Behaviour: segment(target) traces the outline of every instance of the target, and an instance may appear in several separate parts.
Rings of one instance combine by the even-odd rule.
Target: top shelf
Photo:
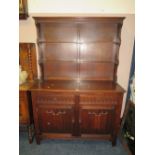
[[[124,21],[125,17],[89,17],[85,16],[84,18],[84,16],[70,17],[41,17],[37,16],[39,17],[32,17],[34,18],[36,23],[49,23],[58,22],[63,23],[61,22],[65,23],[63,22],[67,23],[70,22],[74,23],[73,22],[75,23],[86,22],[91,22],[91,21],[95,22],[110,23],[123,23],[123,19]]]

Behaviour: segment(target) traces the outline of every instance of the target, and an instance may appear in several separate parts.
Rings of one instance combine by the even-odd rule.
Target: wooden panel
[[[42,132],[46,132],[61,133],[72,133],[72,129],[73,115],[73,111],[72,107],[66,108],[68,107],[58,106],[41,106],[43,107],[39,107],[38,114],[39,112],[39,123],[40,129]]]
[[[44,65],[44,76],[46,80],[48,79],[57,78],[55,77],[60,78],[76,78],[77,76],[77,64],[73,62],[53,62],[47,61],[49,62],[45,62]]]
[[[104,105],[108,107],[108,106],[112,107],[110,106],[118,104],[117,103],[117,95],[115,94],[110,93],[106,94],[98,95],[91,94],[93,95],[86,95],[88,94],[84,95],[80,95],[80,104],[91,104],[100,105]]]
[[[80,45],[80,59],[86,61],[114,61],[115,56],[114,54],[116,53],[113,53],[113,43],[104,43],[98,42],[100,43],[84,43]]]
[[[74,43],[45,43],[47,44],[43,43],[39,45],[41,46],[40,47],[43,53],[43,59],[46,60],[69,60],[76,61],[77,57],[77,45]]]
[[[107,80],[113,80],[113,74],[114,68],[114,64],[110,63],[101,63],[87,62],[83,62],[85,63],[81,63],[80,66],[80,78],[85,79],[94,79],[98,80],[96,79]]]
[[[60,42],[76,42],[77,40],[77,28],[76,24],[70,23],[41,23],[40,26],[40,32],[42,32],[38,34],[40,35],[39,37],[39,41]]]
[[[114,38],[116,35],[117,24],[104,23],[104,24],[95,22],[92,22],[88,23],[84,23],[80,25],[80,42],[96,42],[100,41],[104,42],[106,41],[111,42],[115,39]]]
[[[113,126],[114,114],[114,108],[111,107],[111,110],[110,108],[108,109],[104,107],[96,107],[95,103],[93,106],[81,106],[80,112],[81,126],[81,133],[85,133],[94,134],[92,133],[99,134],[107,134],[112,133]]]
[[[36,97],[36,103],[39,104],[74,104],[74,96],[69,94],[70,95],[66,94],[58,94],[52,93],[54,94],[50,93],[41,93],[39,92]]]

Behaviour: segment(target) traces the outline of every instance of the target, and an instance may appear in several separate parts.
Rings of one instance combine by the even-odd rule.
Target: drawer
[[[117,96],[116,94],[112,95],[114,94],[104,94],[102,95],[80,95],[80,104],[113,104],[111,105],[117,104],[117,99],[118,101]]]
[[[35,94],[35,100],[37,104],[74,104],[74,95],[63,94],[51,93],[39,93]]]

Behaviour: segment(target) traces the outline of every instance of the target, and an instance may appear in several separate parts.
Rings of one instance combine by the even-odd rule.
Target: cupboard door
[[[114,114],[115,112],[114,107],[109,108],[101,107],[96,107],[95,105],[93,106],[81,106],[80,113],[81,132],[81,133],[94,134],[112,134],[112,132],[114,121]]]
[[[60,133],[72,133],[72,122],[74,122],[73,113],[73,108],[70,106],[47,106],[43,105],[45,106],[39,106],[38,111],[39,125],[41,132],[45,132]]]

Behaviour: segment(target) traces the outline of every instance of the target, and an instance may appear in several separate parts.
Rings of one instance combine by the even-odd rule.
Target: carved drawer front
[[[74,96],[72,95],[59,94],[45,93],[39,93],[41,94],[37,94],[36,97],[36,103],[39,104],[56,104],[54,103],[59,104],[64,104],[62,103],[67,104],[74,104]]]
[[[104,107],[98,106],[92,105],[94,106],[81,106],[80,111],[80,119],[81,133],[94,134],[112,134],[113,125],[114,123],[115,107],[113,106],[108,106]]]
[[[115,94],[114,96],[112,95],[102,94],[104,95],[80,95],[80,104],[112,104],[113,105],[117,104],[117,97]]]
[[[43,132],[61,133],[72,133],[73,123],[74,123],[73,112],[73,107],[69,105],[64,106],[60,106],[52,105],[54,106],[49,106],[45,105],[47,106],[39,106],[38,111],[39,127],[42,133]]]

